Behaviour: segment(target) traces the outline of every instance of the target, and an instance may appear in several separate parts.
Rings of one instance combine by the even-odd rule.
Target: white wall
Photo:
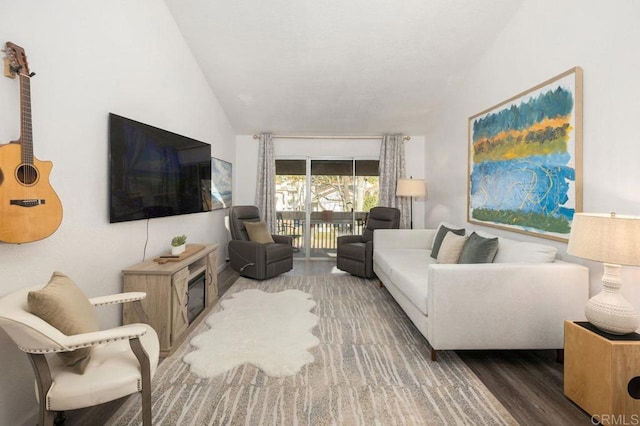
[[[430,120],[432,130],[426,134],[426,150],[427,178],[431,184],[426,216],[427,226],[435,226],[442,220],[464,224],[466,220],[467,126],[469,117],[536,85],[574,66],[582,66],[584,73],[583,203],[585,212],[615,212],[640,216],[640,134],[637,130],[637,118],[640,114],[640,55],[635,54],[640,43],[640,27],[636,24],[640,13],[640,2],[625,0],[610,2],[599,0],[526,0],[521,8],[482,58],[473,68],[455,96],[451,97]],[[566,244],[485,228],[489,232],[518,239],[549,243],[558,247],[562,257],[570,261],[587,264],[591,270],[591,294],[599,292],[602,266],[566,255]],[[640,312],[640,268],[623,268],[624,292]],[[477,227],[467,223],[468,229]]]
[[[20,245],[0,244],[0,295],[22,287],[46,282],[55,269],[71,276],[88,296],[121,292],[121,269],[142,260],[146,237],[146,221],[108,224],[107,116],[111,112],[210,143],[213,156],[232,162],[235,152],[235,133],[209,87],[163,2],[148,0],[137,1],[113,0],[94,1],[70,0],[62,2],[25,0],[0,3],[0,43],[11,41],[25,48],[31,69],[37,73],[31,83],[35,156],[54,163],[50,182],[63,202],[64,218],[58,231],[43,241]],[[33,375],[26,356],[16,349],[4,332],[0,333],[0,424],[33,424],[36,405],[33,389]],[[146,254],[148,258],[167,250],[172,236],[185,233],[191,242],[226,242],[223,220],[225,209],[212,212],[149,220],[149,238]],[[19,134],[18,81],[2,77],[0,81],[0,142],[17,139]],[[106,308],[99,311],[102,326],[113,326],[121,322],[118,308]]]
[[[275,138],[274,145],[276,156],[309,157],[360,157],[379,158],[381,139],[279,139]],[[234,199],[234,205],[255,204],[255,193],[257,173],[258,147],[259,142],[250,135],[237,135],[236,140],[236,154],[234,180]],[[421,136],[411,136],[411,140],[405,142],[406,167],[407,175],[422,179],[425,175],[424,163],[425,153],[425,139]],[[425,200],[418,199],[414,201],[414,228],[424,228],[424,212]]]

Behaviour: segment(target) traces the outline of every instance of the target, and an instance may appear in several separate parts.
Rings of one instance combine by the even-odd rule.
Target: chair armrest
[[[290,236],[272,234],[272,238],[274,239],[274,242],[282,244],[292,245],[293,238]]]
[[[256,270],[261,270],[266,260],[266,252],[265,245],[250,241],[236,240],[231,240],[228,244],[228,251],[232,269],[238,272],[242,272],[246,268],[254,264]]]
[[[142,300],[146,298],[146,292],[125,292],[111,295],[89,298],[90,303],[95,306],[102,306],[106,305],[117,304]]]
[[[342,235],[344,236],[339,236],[337,239],[337,245],[338,247],[344,244],[354,243],[358,243],[362,242],[362,236],[360,235]]]
[[[70,351],[81,348],[119,340],[129,340],[135,338],[140,337],[146,333],[148,329],[148,325],[138,324],[129,324],[105,330],[68,336],[64,336],[59,343],[67,349],[65,350],[56,352]]]
[[[252,258],[259,254],[264,252],[265,249],[263,244],[251,241],[237,240],[230,240],[228,244],[229,248],[232,248],[236,251],[240,252],[243,257],[250,257]]]

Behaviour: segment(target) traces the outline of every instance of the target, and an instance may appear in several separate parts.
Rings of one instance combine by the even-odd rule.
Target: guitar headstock
[[[5,70],[4,71],[5,77],[14,78],[18,75],[31,76],[35,74],[30,73],[25,51],[23,48],[11,42],[6,42]]]

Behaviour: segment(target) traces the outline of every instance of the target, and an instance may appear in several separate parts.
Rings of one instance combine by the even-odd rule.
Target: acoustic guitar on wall
[[[19,77],[20,87],[20,108],[21,126],[19,139],[0,146],[0,241],[8,243],[25,243],[40,240],[49,236],[57,230],[62,220],[62,203],[48,181],[53,162],[39,160],[34,157],[31,108],[30,81],[35,74],[30,72],[24,49],[10,42],[6,42],[5,76],[12,78]]]

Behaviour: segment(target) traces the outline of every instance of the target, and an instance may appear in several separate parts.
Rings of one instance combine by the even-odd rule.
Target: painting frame
[[[467,187],[467,222],[563,242],[568,241],[573,214],[582,212],[582,121],[583,95],[582,91],[583,73],[581,67],[574,67],[468,118]]]
[[[233,199],[232,182],[233,173],[232,172],[232,163],[213,157],[211,157],[211,210],[225,209],[231,207]]]

